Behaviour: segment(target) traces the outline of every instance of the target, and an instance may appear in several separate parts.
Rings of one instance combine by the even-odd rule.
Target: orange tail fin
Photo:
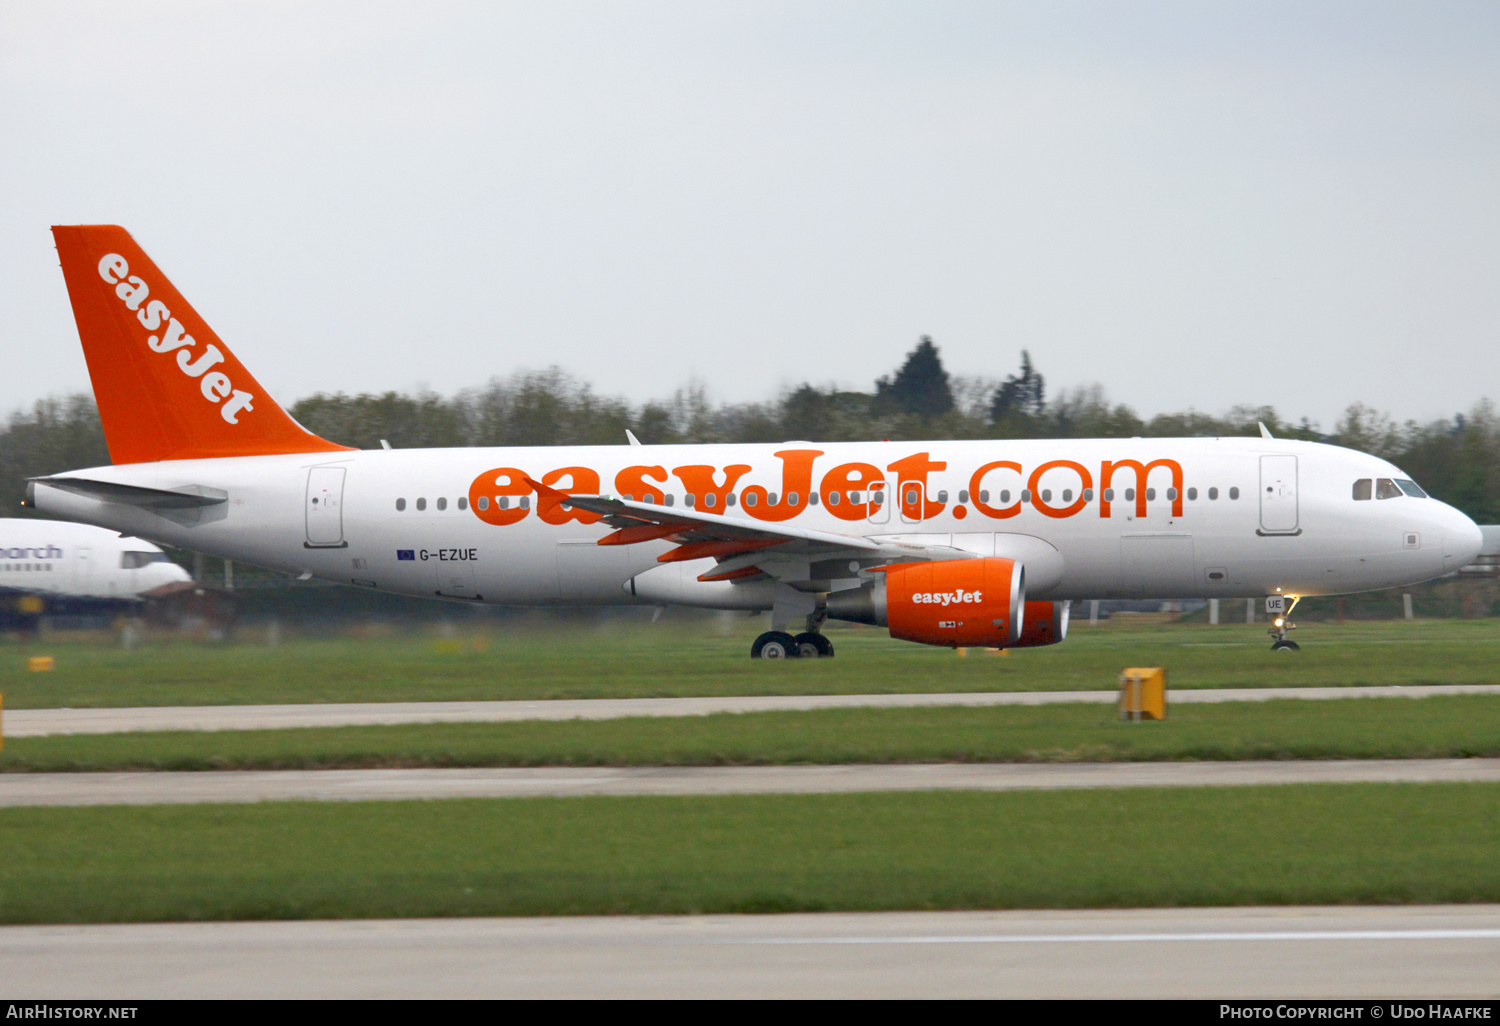
[[[117,463],[348,450],[304,430],[272,399],[122,227],[98,226],[54,226],[53,231],[112,461]]]

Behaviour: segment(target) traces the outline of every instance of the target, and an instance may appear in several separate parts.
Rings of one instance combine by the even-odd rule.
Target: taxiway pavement
[[[288,800],[359,801],[466,798],[836,793],[929,790],[1007,790],[1211,786],[1249,786],[1306,783],[1358,783],[1500,782],[1500,759],[1434,759],[1028,764],[911,764],[726,767],[516,768],[74,773],[0,773],[0,807],[236,803]]]
[[[1184,998],[1401,998],[1494,999],[1500,992],[1500,905],[1450,906],[870,913],[673,917],[589,917],[39,926],[0,927],[0,990],[13,999],[289,998],[708,997],[730,998],[1151,997]]]
[[[843,708],[881,707],[1041,705],[1059,703],[1111,703],[1117,700],[1117,691],[1030,691],[957,693],[707,697],[518,701],[475,701],[33,709],[4,710],[3,731],[6,737],[182,730],[211,731],[431,723],[666,717],[769,711],[801,711]],[[1278,699],[1324,700],[1381,697],[1421,698],[1457,694],[1500,694],[1500,685],[1459,685],[1172,689],[1170,703],[1266,701]]]

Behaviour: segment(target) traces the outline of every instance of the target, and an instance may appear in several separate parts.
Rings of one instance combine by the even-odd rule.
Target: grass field
[[[1500,847],[1500,784],[1431,784],[1007,793],[940,792],[845,795],[537,799],[0,810],[0,923],[442,916],[1295,904],[1500,902],[1495,856]]]
[[[950,651],[894,641],[877,629],[830,629],[840,655],[831,660],[753,661],[747,657],[751,638],[768,627],[765,617],[657,623],[615,620],[575,627],[520,625],[503,630],[474,626],[456,638],[425,633],[288,641],[272,649],[245,630],[236,643],[155,642],[129,652],[114,644],[58,637],[22,646],[12,640],[0,647],[0,688],[6,708],[719,695],[1109,689],[1125,665],[1167,666],[1172,688],[1367,684],[1500,683],[1500,620],[1372,622],[1312,626],[1300,631],[1301,653],[1270,653],[1263,626],[1076,627],[1065,644],[993,657],[976,651],[963,660]],[[57,669],[49,673],[27,672],[28,655],[53,655]]]
[[[192,770],[577,765],[716,765],[940,762],[1500,757],[1500,695],[1400,698],[1177,705],[1166,722],[1121,723],[1108,706],[1066,705],[1031,707],[857,709],[591,721],[449,724],[243,731],[135,733],[10,739],[0,754],[0,771]]]

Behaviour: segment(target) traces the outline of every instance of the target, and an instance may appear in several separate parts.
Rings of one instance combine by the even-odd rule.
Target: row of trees
[[[346,445],[376,449],[384,439],[396,447],[529,446],[623,443],[628,428],[646,443],[760,442],[959,438],[1165,437],[1255,435],[1262,421],[1278,436],[1327,441],[1391,459],[1432,493],[1484,523],[1500,523],[1500,417],[1488,399],[1450,420],[1400,423],[1359,403],[1350,407],[1328,434],[1303,421],[1286,423],[1272,407],[1238,406],[1218,417],[1191,410],[1144,419],[1127,405],[1110,402],[1102,385],[1068,389],[1049,399],[1042,376],[1024,351],[1019,371],[1001,380],[949,376],[931,339],[924,337],[893,374],[880,378],[870,393],[803,385],[762,403],[715,404],[701,384],[690,385],[666,399],[635,406],[623,399],[597,395],[588,384],[556,368],[522,372],[446,398],[435,394],[315,395],[296,402],[289,412],[311,431]],[[15,516],[28,477],[110,462],[92,398],[80,395],[39,401],[30,410],[15,412],[0,436],[0,502]]]

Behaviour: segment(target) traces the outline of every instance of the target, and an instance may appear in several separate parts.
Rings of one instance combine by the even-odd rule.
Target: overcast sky
[[[1500,3],[1135,2],[739,2],[89,3],[0,1],[0,313],[8,371],[0,379],[0,411],[89,385],[48,225],[122,223],[273,394],[285,402],[319,391],[457,390],[521,368],[558,364],[607,392],[641,402],[698,378],[717,400],[760,400],[802,380],[866,389],[930,333],[952,373],[1004,376],[1027,348],[1052,388],[1096,382],[1143,413],[1261,403],[1329,426],[1356,399],[1405,419],[1447,416],[1500,388]]]

